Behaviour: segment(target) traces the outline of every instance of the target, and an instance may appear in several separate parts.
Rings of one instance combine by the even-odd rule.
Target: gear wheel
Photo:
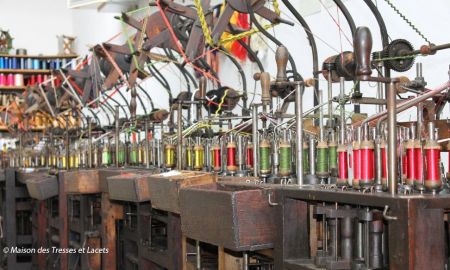
[[[396,39],[391,42],[383,51],[383,58],[391,58],[400,57],[413,54],[414,50],[413,46],[409,41],[402,39]],[[384,62],[386,67],[399,72],[404,72],[409,70],[413,66],[414,62],[414,58],[398,59],[391,59]]]

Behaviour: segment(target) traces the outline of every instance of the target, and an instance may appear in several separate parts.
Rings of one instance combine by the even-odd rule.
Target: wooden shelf
[[[0,86],[0,92],[12,92],[21,91],[21,92],[26,90],[26,87],[24,86]]]
[[[79,56],[77,55],[14,55],[4,54],[0,54],[0,57],[19,58],[24,58],[43,59],[69,59],[76,58]]]
[[[44,131],[44,128],[42,127],[38,127],[34,128],[31,128],[27,131],[32,132],[40,132]],[[0,126],[0,132],[9,132],[8,128],[5,126]]]
[[[37,70],[29,69],[0,69],[0,73],[7,73],[12,74],[10,73],[17,74],[26,74],[30,75],[37,74],[50,74],[51,72],[51,70],[47,69],[35,69]]]

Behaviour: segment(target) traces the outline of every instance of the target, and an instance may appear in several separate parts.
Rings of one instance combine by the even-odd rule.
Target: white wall
[[[71,11],[66,8],[66,1],[60,0],[41,0],[37,1],[33,0],[0,0],[0,28],[6,30],[10,30],[10,33],[14,38],[13,44],[14,48],[24,48],[28,50],[28,54],[54,54],[58,53],[58,46],[57,35],[73,35],[73,23],[71,15]]]

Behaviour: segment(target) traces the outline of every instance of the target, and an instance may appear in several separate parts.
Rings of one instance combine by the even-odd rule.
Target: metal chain
[[[420,37],[422,37],[428,44],[432,44],[430,40],[426,38],[422,32],[403,14],[390,0],[383,0],[404,20]]]

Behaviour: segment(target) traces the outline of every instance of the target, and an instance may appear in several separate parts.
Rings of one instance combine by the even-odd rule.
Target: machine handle
[[[276,63],[277,67],[277,72],[276,81],[279,82],[284,82],[288,80],[286,71],[288,59],[289,57],[289,53],[286,47],[282,46],[279,46],[276,51],[275,56]]]
[[[371,33],[368,27],[358,27],[355,34],[354,41],[354,52],[356,63],[356,76],[370,76],[372,72],[371,67],[371,60],[370,60],[373,42]]]

